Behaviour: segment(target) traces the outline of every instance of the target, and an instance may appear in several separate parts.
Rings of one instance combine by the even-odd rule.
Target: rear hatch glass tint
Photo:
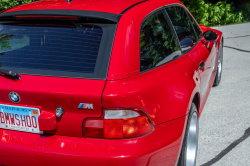
[[[90,23],[77,22],[41,21],[2,21],[0,24],[0,67],[4,69],[12,70],[20,74],[40,75],[47,76],[67,77],[78,78],[86,78],[105,79],[107,74],[107,70],[110,57],[116,24]]]

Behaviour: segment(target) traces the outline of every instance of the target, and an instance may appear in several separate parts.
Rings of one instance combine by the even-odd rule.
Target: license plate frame
[[[32,107],[17,106],[4,104],[0,104],[0,128],[4,129],[11,130],[26,132],[40,134],[44,133],[39,129],[39,124],[38,119],[40,115],[40,109]]]

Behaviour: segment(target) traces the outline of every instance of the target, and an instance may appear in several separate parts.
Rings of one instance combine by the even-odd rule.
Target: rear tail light
[[[104,114],[103,118],[99,119],[88,119],[85,121],[83,130],[85,139],[86,138],[94,138],[115,139],[122,139],[139,137],[145,135],[149,133],[153,130],[153,125],[146,113],[138,109],[121,109],[117,110],[106,109],[108,110],[104,110]]]

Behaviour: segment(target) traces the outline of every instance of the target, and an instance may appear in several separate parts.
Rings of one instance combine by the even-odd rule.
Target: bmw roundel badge
[[[9,95],[10,100],[15,103],[18,103],[20,100],[20,96],[15,92],[10,92]]]

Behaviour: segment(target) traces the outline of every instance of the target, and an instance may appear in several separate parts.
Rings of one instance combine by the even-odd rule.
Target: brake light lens
[[[117,109],[113,110],[107,109],[109,110],[104,110],[104,114],[103,118],[99,119],[87,119],[84,124],[84,137],[87,138],[93,138],[114,139],[123,139],[140,137],[149,133],[153,130],[153,125],[146,113],[138,109]]]
[[[25,15],[21,16],[16,16],[16,18],[23,19],[40,19],[38,18],[43,19],[78,19],[78,17],[74,16],[57,16],[43,15]]]

